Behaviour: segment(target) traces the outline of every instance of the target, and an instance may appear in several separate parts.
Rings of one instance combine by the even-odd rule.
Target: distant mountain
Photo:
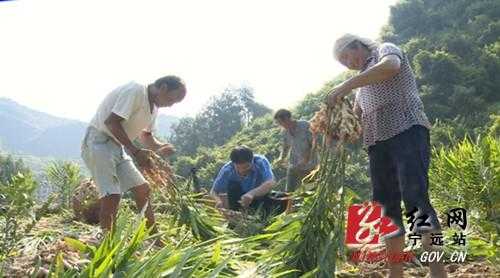
[[[79,155],[79,143],[84,133],[86,123],[79,121],[66,119],[54,116],[28,108],[6,98],[0,98],[0,139],[2,143],[2,149],[9,152],[39,156],[50,156],[64,158],[77,158]]]
[[[80,144],[87,126],[85,122],[58,117],[34,110],[5,98],[0,98],[0,149],[7,152],[42,157],[50,157],[68,159],[78,159],[80,156]],[[160,114],[157,120],[157,131],[160,136],[167,138],[170,134],[172,125],[176,124],[178,120],[176,117]]]

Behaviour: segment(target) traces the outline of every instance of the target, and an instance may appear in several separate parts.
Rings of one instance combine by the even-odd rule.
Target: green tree
[[[391,8],[389,23],[382,31],[381,40],[395,43],[401,46],[412,63],[428,117],[433,121],[437,119],[450,120],[457,118],[474,118],[466,123],[468,128],[484,126],[488,120],[490,114],[500,110],[500,81],[498,77],[500,70],[500,43],[498,39],[500,35],[500,2],[492,0],[469,1],[465,0],[450,1],[440,0],[408,0],[400,2]]]
[[[193,155],[196,153],[197,149],[202,143],[200,136],[199,138],[200,130],[199,123],[193,118],[189,117],[185,117],[180,119],[178,124],[172,128],[172,135],[169,141],[174,144],[178,154],[183,155]]]
[[[205,147],[220,146],[227,142],[230,138],[245,126],[247,126],[252,120],[270,112],[270,109],[259,103],[254,100],[253,89],[246,87],[228,88],[220,95],[212,97],[207,106],[193,118],[182,118],[179,123],[173,129],[173,134],[170,140],[176,147],[179,155],[194,155],[199,147]]]
[[[9,183],[13,177],[19,173],[26,174],[30,171],[29,170],[25,165],[22,159],[17,159],[17,160],[11,155],[0,155],[0,183],[5,184]]]

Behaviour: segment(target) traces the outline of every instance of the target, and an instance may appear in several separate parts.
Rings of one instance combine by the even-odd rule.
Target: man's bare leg
[[[147,220],[146,224],[148,228],[152,228],[152,233],[155,234],[159,231],[158,230],[155,224],[155,220],[154,215],[150,201],[150,190],[149,185],[146,183],[139,186],[132,188],[131,191],[133,192],[137,208],[141,211],[146,205],[145,216]],[[155,242],[155,245],[163,248],[164,244],[159,237]]]
[[[385,239],[386,249],[389,258],[398,258],[401,253],[402,255],[404,248],[405,240],[404,236],[399,236],[389,239]],[[389,270],[390,270],[389,277],[392,278],[403,278],[403,264],[400,260],[399,262],[388,260]],[[391,254],[396,256],[390,256]]]
[[[136,205],[138,210],[142,210],[146,204],[147,206],[145,212],[145,216],[147,220],[147,227],[149,228],[153,226],[154,226],[155,222],[154,214],[152,208],[152,207],[149,202],[150,198],[150,190],[149,186],[147,183],[140,185],[133,188],[130,190],[133,192]],[[153,228],[153,232],[156,232],[156,228]]]
[[[121,195],[117,194],[111,194],[101,198],[100,201],[100,211],[99,215],[101,228],[103,231],[109,231],[116,218],[118,207],[120,201]]]
[[[432,278],[446,278],[447,274],[443,263],[439,262],[430,262],[429,264],[430,276]],[[430,233],[426,233],[422,235],[422,245],[424,250],[427,251],[442,251],[442,249],[432,245],[432,241],[430,235]]]

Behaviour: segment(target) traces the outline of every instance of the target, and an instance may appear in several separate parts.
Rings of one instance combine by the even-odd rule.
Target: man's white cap
[[[343,50],[350,44],[355,41],[358,41],[365,45],[370,49],[374,48],[377,44],[376,42],[370,39],[347,33],[337,39],[334,44],[333,50],[333,54],[336,60],[339,60],[339,58]]]

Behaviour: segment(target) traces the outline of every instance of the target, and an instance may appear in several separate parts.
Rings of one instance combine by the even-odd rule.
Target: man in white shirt
[[[152,84],[145,86],[135,82],[131,82],[116,89],[106,96],[89,125],[88,129],[82,144],[82,158],[89,169],[97,186],[101,203],[100,216],[100,225],[103,230],[109,230],[115,218],[122,193],[132,190],[138,209],[142,209],[146,206],[145,213],[148,227],[154,226],[155,221],[153,211],[149,204],[150,190],[147,182],[133,162],[130,155],[134,157],[140,168],[151,168],[151,155],[155,152],[166,157],[174,152],[173,146],[158,141],[152,134],[158,108],[163,107],[169,107],[183,100],[186,93],[185,83],[177,76],[166,76],[157,80]],[[136,138],[147,148],[138,148],[132,142]]]

